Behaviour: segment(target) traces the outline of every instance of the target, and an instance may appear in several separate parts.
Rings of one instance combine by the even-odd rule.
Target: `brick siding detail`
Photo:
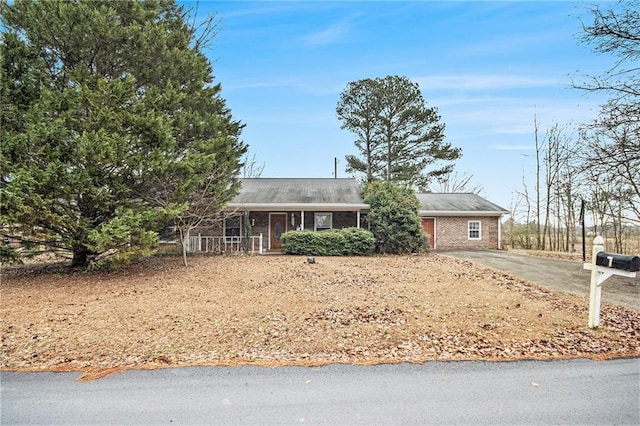
[[[269,217],[270,213],[266,211],[250,211],[249,218],[252,222],[252,226],[251,235],[256,235],[263,234],[263,250],[267,251],[269,246]],[[350,227],[357,227],[357,212],[345,211],[339,211],[335,212],[330,212],[333,214],[332,223],[333,229],[340,229]],[[279,211],[276,213],[285,213],[287,217],[285,232],[295,230],[299,228],[301,219],[301,211]],[[203,226],[191,232],[191,235],[223,236],[222,223],[212,226]],[[304,211],[304,230],[314,230],[314,215],[315,211]],[[327,213],[327,211],[322,211],[322,213]],[[292,214],[293,216],[293,225],[292,222]]]
[[[460,249],[498,249],[498,222],[499,218],[495,217],[436,217],[437,250]],[[255,211],[249,213],[253,223],[251,235],[263,234],[263,249],[268,250],[269,222],[269,212]],[[333,228],[338,229],[357,226],[357,212],[333,212]],[[201,234],[211,236],[222,236],[221,223],[213,226],[201,227],[192,231],[191,235]],[[468,235],[468,221],[479,221],[481,225],[481,240],[469,240]],[[286,231],[290,231],[298,228],[300,224],[300,211],[293,212],[295,227],[291,223],[291,212],[287,212],[287,222]],[[305,221],[304,230],[314,230],[314,211],[305,211],[304,216]],[[365,214],[361,215],[361,227],[366,229]]]
[[[498,249],[498,222],[499,218],[495,217],[436,217],[437,250],[458,249]],[[468,237],[468,225],[469,221],[479,221],[481,224],[481,240],[470,240]]]

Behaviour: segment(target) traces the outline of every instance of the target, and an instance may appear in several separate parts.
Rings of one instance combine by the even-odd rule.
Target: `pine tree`
[[[383,180],[421,189],[427,188],[431,178],[451,172],[453,165],[445,163],[458,159],[462,151],[444,140],[444,125],[435,107],[428,107],[417,84],[402,76],[388,76],[384,78],[365,79],[350,83],[342,93],[336,108],[337,117],[342,121],[342,127],[354,133],[357,137],[355,144],[362,156],[347,156],[348,172],[363,173],[366,181]]]

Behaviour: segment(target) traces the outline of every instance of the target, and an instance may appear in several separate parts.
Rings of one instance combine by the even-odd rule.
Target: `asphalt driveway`
[[[590,283],[590,270],[583,270],[583,261],[544,258],[495,250],[452,250],[450,251],[438,251],[439,254],[470,260],[480,264],[498,269],[551,288],[555,290],[589,297]],[[602,297],[604,301],[628,307],[640,311],[640,277],[634,279],[614,276],[610,278],[603,284]]]

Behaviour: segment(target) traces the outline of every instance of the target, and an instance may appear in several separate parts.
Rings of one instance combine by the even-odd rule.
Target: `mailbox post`
[[[640,270],[640,257],[606,253],[604,251],[604,240],[600,235],[594,239],[592,251],[592,262],[583,264],[584,269],[591,270],[590,297],[588,327],[593,328],[598,327],[600,310],[602,284],[611,276],[616,275],[634,278],[636,277],[636,272]]]
[[[598,279],[600,274],[597,269],[596,263],[597,255],[604,250],[604,241],[601,236],[597,236],[594,240],[593,244],[592,253],[591,275],[590,296],[588,326],[593,329],[599,325],[599,318],[601,298],[602,283]]]

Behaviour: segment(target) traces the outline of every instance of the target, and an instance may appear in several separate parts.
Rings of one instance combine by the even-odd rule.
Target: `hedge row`
[[[375,240],[373,235],[370,231],[360,228],[346,228],[319,232],[309,231],[290,231],[283,234],[282,238],[284,245],[284,253],[288,254],[297,255],[336,256],[351,255],[361,256],[373,254],[375,246]]]

